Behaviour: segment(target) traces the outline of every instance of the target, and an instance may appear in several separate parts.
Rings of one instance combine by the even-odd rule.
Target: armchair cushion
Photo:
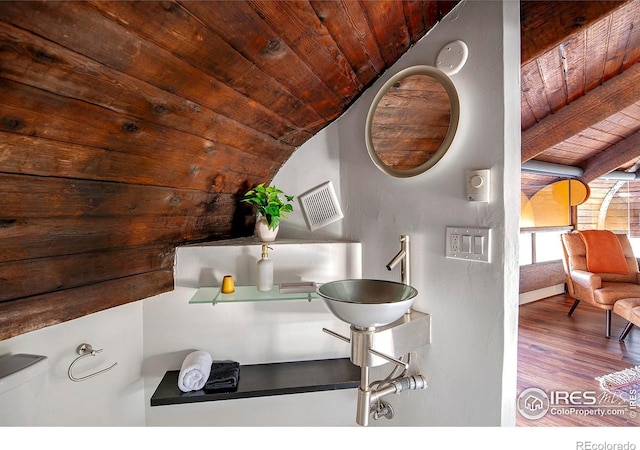
[[[629,270],[622,246],[619,240],[613,232],[605,230],[589,230],[578,232],[585,243],[586,253],[586,260],[588,271],[596,273],[629,274]]]
[[[584,288],[592,291],[601,288],[602,286],[601,278],[597,275],[593,273],[585,271],[579,270],[575,270],[571,272],[572,281]]]
[[[594,303],[602,306],[609,305],[613,306],[618,300],[626,298],[640,298],[640,285],[631,283],[603,282],[601,288],[593,291]]]

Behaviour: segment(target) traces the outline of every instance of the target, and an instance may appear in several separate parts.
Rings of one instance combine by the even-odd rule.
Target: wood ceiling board
[[[359,3],[367,16],[382,57],[387,67],[395,61],[409,48],[410,42],[410,35],[404,17],[402,2],[394,1],[386,1],[380,2],[364,1]]]
[[[603,82],[618,74],[622,69],[625,58],[626,50],[629,46],[629,41],[634,25],[635,14],[637,9],[637,3],[630,3],[613,12],[611,23],[610,37],[607,48],[606,54],[605,75]]]
[[[553,113],[567,105],[567,92],[564,67],[561,52],[558,47],[548,52],[537,58],[537,63],[543,85],[542,87],[547,95],[545,96],[549,106],[548,110]]]
[[[326,120],[316,124],[312,124],[307,128],[317,131],[326,125],[325,121],[335,118],[342,110],[343,106],[340,99],[306,63],[298,57],[279,34],[277,30],[271,28],[248,3],[241,1],[223,2],[181,1],[181,5],[193,14],[210,29],[216,33],[241,55],[264,72],[280,82],[291,93],[308,104]]]
[[[567,97],[567,103],[571,103],[585,94],[585,68],[586,64],[585,51],[585,32],[574,34],[559,46],[563,60],[563,70],[565,74]]]
[[[520,5],[521,17],[521,58],[522,64],[526,64],[543,52],[558,45],[568,36],[620,8],[627,2],[621,1],[582,2],[568,1],[522,1]]]
[[[531,126],[540,121],[550,113],[549,103],[547,99],[541,72],[539,68],[537,59],[521,67],[521,77],[522,103],[527,106],[527,111],[535,118],[535,122],[531,124]]]
[[[601,176],[617,169],[622,165],[627,164],[632,161],[636,161],[640,156],[640,132],[637,132],[595,156],[587,160],[584,164],[584,172],[581,178],[582,182],[588,183]]]
[[[636,64],[628,70],[595,89],[588,95],[582,97],[541,121],[530,129],[524,131],[522,137],[522,162],[532,159],[549,148],[563,141],[589,127],[604,120],[621,110],[637,102],[640,97],[640,65]]]
[[[91,3],[106,17],[116,22],[133,33],[141,34],[146,40],[154,43],[222,82],[231,86],[240,93],[252,99],[281,116],[285,117],[303,129],[309,124],[320,120],[319,114],[297,98],[276,80],[262,71],[254,64],[247,60],[219,36],[205,26],[177,4],[168,5],[155,2],[110,2]],[[150,16],[155,17],[153,21],[147,20]],[[255,89],[257,84],[263,89]],[[164,32],[158,33],[161,28]]]
[[[312,71],[318,75],[324,83],[341,101],[343,105],[347,105],[359,93],[363,86],[358,79],[351,66],[325,27],[324,27],[308,1],[291,1],[282,2],[256,1],[249,2],[256,12],[280,37]]]
[[[336,41],[345,55],[352,64],[356,74],[363,86],[369,85],[384,69],[385,65],[374,37],[364,12],[357,2],[349,1],[336,2],[318,1],[311,1],[310,3],[321,21]],[[418,16],[421,24],[423,20],[421,11]],[[415,5],[421,2],[411,2]]]

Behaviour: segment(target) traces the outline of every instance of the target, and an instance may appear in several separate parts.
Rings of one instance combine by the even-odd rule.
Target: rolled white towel
[[[212,362],[212,357],[206,351],[194,351],[188,355],[183,362],[178,378],[178,387],[183,392],[187,392],[202,389],[207,381],[210,374]]]

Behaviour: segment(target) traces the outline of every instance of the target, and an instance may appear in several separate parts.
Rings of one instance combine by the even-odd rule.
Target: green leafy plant
[[[240,201],[257,206],[258,213],[265,218],[267,224],[270,229],[278,228],[281,218],[287,218],[286,213],[293,211],[293,206],[290,202],[294,200],[294,196],[287,195],[275,186],[266,186],[262,183],[245,193],[244,198]],[[281,198],[281,194],[285,196],[286,201]]]

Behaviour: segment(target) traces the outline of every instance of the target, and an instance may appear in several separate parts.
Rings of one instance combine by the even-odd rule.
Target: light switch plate
[[[471,261],[484,262],[490,262],[490,250],[491,246],[490,237],[491,228],[467,227],[457,226],[459,227],[446,227],[446,249],[445,254],[447,258],[459,259]]]

